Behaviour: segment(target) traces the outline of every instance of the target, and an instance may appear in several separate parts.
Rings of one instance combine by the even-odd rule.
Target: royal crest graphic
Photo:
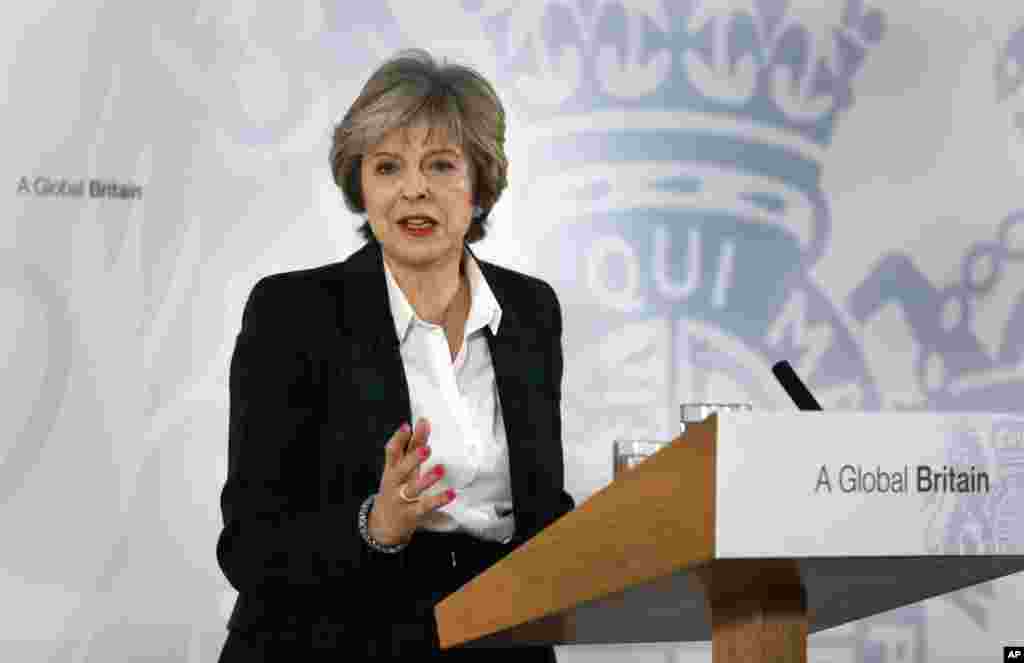
[[[496,45],[505,96],[531,126],[530,196],[543,204],[533,213],[550,216],[552,229],[541,245],[540,268],[562,297],[566,320],[565,440],[570,455],[575,444],[608,445],[613,438],[674,436],[680,401],[749,401],[761,410],[790,406],[770,377],[770,364],[788,358],[827,409],[901,407],[932,410],[1013,410],[1022,385],[1017,378],[1024,315],[1013,312],[996,334],[1004,340],[997,353],[986,352],[977,324],[990,291],[1017,296],[1004,268],[1018,256],[1021,228],[1015,215],[1001,225],[998,238],[976,242],[964,255],[960,284],[938,289],[916,269],[908,256],[893,253],[871,268],[848,300],[836,303],[812,275],[828,244],[833,221],[821,174],[831,139],[853,105],[857,73],[885,33],[885,15],[861,2],[825,3],[814,13],[779,1],[724,3],[537,2],[515,7],[511,3],[484,2],[479,10]],[[942,545],[994,545],[1017,525],[1019,481],[1007,476],[985,506],[966,502],[946,505],[938,539]],[[913,606],[863,622],[855,634],[834,644],[854,649],[860,661],[925,661],[924,608]],[[883,401],[876,368],[859,341],[875,336],[874,315],[894,302],[910,324],[916,389]],[[985,629],[991,584],[948,597],[975,623]],[[1014,91],[1023,79],[1013,72]],[[588,467],[599,478],[604,468]]]
[[[832,219],[821,181],[822,159],[845,110],[852,106],[855,75],[885,31],[882,13],[855,1],[817,12],[790,10],[782,2],[704,3],[532,3],[514,8],[510,3],[484,2],[479,10],[498,52],[503,92],[531,128],[530,191],[551,220],[551,232],[541,245],[540,269],[555,285],[566,309],[567,394],[566,441],[630,435],[663,437],[677,431],[679,401],[738,400],[766,409],[789,406],[768,369],[776,359],[788,358],[827,408],[875,408],[879,396],[845,317],[810,274],[827,245]]]

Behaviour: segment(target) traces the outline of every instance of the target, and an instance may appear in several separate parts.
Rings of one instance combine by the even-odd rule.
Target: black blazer
[[[405,576],[405,552],[391,555],[370,550],[358,533],[358,509],[365,498],[378,490],[384,463],[384,445],[401,423],[412,420],[409,393],[389,305],[380,246],[372,241],[341,262],[262,278],[249,295],[231,361],[228,475],[220,497],[224,524],[215,549],[221,570],[240,593],[227,626],[232,629],[274,630],[299,625],[310,619],[342,626],[353,606],[347,597],[376,597],[384,587],[401,588],[424,579]],[[503,311],[497,337],[486,328],[507,435],[516,531],[511,546],[520,545],[575,506],[565,489],[560,406],[563,369],[561,308],[552,287],[540,280],[479,260],[480,268]]]

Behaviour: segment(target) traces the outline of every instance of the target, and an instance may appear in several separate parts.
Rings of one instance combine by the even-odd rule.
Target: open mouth
[[[428,217],[418,216],[413,216],[400,219],[399,224],[406,233],[419,237],[431,234],[437,223]]]

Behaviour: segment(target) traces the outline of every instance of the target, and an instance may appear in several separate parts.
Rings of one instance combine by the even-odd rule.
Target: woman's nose
[[[412,199],[424,197],[427,193],[427,189],[428,183],[425,175],[416,169],[407,169],[404,174],[403,185],[403,195],[407,198]]]

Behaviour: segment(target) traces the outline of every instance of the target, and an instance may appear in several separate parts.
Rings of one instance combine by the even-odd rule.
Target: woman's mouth
[[[437,224],[431,220],[417,217],[398,222],[400,226],[406,234],[415,237],[425,237],[431,235],[434,229]]]

